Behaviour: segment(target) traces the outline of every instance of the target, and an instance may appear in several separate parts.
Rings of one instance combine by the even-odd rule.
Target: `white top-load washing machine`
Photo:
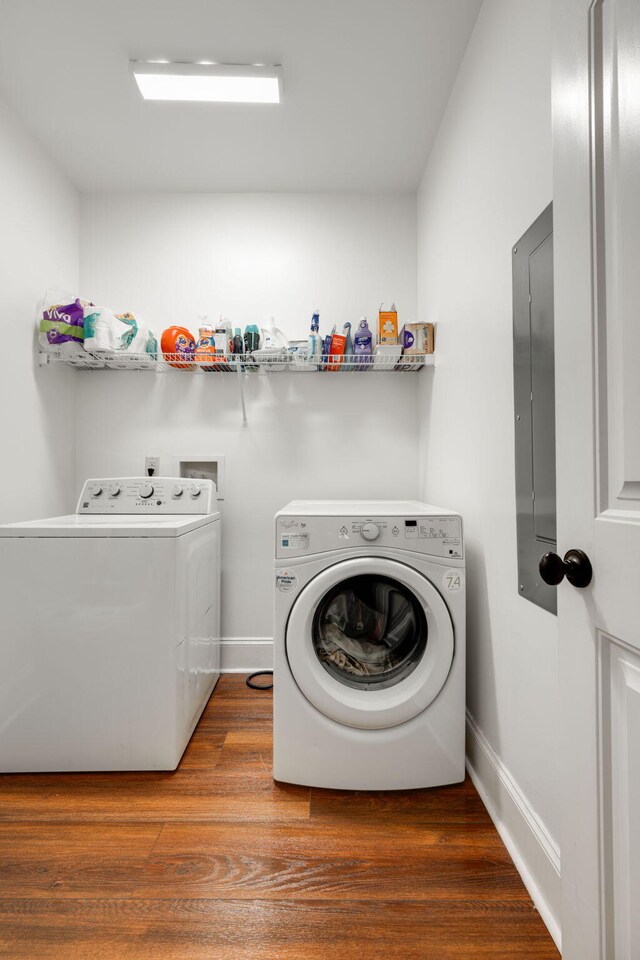
[[[461,517],[453,512],[418,502],[404,501],[293,501],[275,516],[274,779],[321,787],[365,790],[421,788],[462,781],[465,774],[465,566]]]
[[[220,673],[220,515],[217,509],[215,485],[209,480],[188,481],[155,477],[96,479],[86,481],[74,515],[0,526],[0,772],[17,772],[175,769]]]

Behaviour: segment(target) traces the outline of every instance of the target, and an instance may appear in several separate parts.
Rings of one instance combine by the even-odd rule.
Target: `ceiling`
[[[176,191],[314,191],[411,192],[416,190],[482,0],[88,0],[0,0],[0,93],[83,192]],[[143,102],[128,68],[129,59],[160,59],[184,61],[261,62],[283,64],[284,98],[280,105]]]

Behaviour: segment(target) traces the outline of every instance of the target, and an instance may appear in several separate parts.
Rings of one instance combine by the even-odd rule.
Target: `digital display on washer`
[[[417,521],[415,520],[405,520],[404,523],[405,523],[405,527],[417,527]]]

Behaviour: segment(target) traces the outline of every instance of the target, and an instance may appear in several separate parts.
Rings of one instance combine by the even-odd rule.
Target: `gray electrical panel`
[[[513,313],[516,489],[518,560],[518,587],[520,595],[556,614],[557,608],[556,587],[545,584],[538,573],[538,564],[543,553],[556,550],[555,418],[553,267],[553,234],[552,207],[551,203],[513,247]]]

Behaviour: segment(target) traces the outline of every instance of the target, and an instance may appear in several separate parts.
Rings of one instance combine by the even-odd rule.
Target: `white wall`
[[[74,291],[78,283],[79,204],[78,194],[4,104],[0,100],[0,209],[3,215],[0,233],[0,324],[5,360],[0,381],[0,447],[3,452],[3,469],[0,490],[0,523],[68,512],[73,506],[75,495],[75,378],[71,372],[37,368],[35,361],[35,322],[38,303],[49,287],[59,285]]]
[[[233,376],[98,372],[79,373],[78,434],[78,482],[90,475],[141,473],[145,454],[160,454],[165,473],[175,454],[225,454],[227,494],[223,504],[223,637],[232,638],[271,637],[273,514],[292,498],[414,498],[418,491],[418,381],[416,376],[287,374],[246,377],[249,428],[242,429],[237,382]],[[313,308],[320,308],[322,328],[367,314],[372,320],[381,300],[395,300],[404,320],[416,318],[415,198],[282,195],[165,195],[86,198],[82,211],[81,287],[84,295],[114,307],[139,311],[159,330],[175,321],[196,328],[198,314],[226,315],[237,325],[263,321],[271,312],[290,337],[306,337]]]
[[[555,617],[518,596],[514,472],[511,269],[511,246],[552,199],[550,87],[550,0],[485,0],[421,185],[418,202],[418,295],[420,320],[437,321],[437,366],[432,376],[421,374],[421,485],[424,498],[460,510],[466,521],[468,576],[468,709],[488,743],[501,772],[512,779],[553,857],[560,822],[556,787],[558,718]],[[557,903],[551,903],[552,921],[557,921]],[[557,895],[557,884],[552,881],[549,900]]]

